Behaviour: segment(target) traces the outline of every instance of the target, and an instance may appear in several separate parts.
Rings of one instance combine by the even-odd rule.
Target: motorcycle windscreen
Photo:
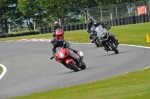
[[[57,47],[56,49],[56,53],[58,53],[61,49],[61,47]]]
[[[64,33],[65,32],[61,29],[56,29],[55,32],[56,35],[63,35]]]
[[[95,30],[96,32],[98,37],[102,37],[100,36],[104,34],[105,32],[106,34],[106,29],[103,28],[102,25],[100,25],[96,27]]]
[[[67,50],[63,48],[59,47],[56,48],[56,52],[55,56],[56,60],[58,60],[62,61],[67,55]]]

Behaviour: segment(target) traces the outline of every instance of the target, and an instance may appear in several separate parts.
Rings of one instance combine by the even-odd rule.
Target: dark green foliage
[[[1,0],[0,5],[0,34],[6,33],[8,32],[9,24],[11,25],[11,29],[21,29],[26,26],[29,30],[33,30],[34,28],[34,21],[36,24],[36,28],[42,27],[45,26],[52,26],[54,21],[60,19],[61,25],[73,23],[84,23],[84,19],[85,13],[86,8],[93,7],[109,5],[111,4],[126,3],[138,1],[143,1],[141,0]],[[84,18],[79,18],[82,17]]]
[[[22,36],[31,35],[35,35],[40,33],[37,31],[31,31],[29,32],[24,32],[16,34],[2,34],[1,33],[0,38],[13,37]]]

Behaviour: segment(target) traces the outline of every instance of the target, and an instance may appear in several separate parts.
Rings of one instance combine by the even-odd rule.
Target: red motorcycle
[[[64,30],[60,29],[56,29],[55,32],[55,38],[58,40],[64,40]]]
[[[56,49],[56,53],[54,57],[55,57],[56,61],[57,61],[61,63],[68,68],[74,70],[75,71],[79,71],[81,69],[85,69],[86,67],[86,65],[83,61],[83,54],[81,50],[79,53],[79,55],[75,53],[67,48],[61,47],[57,47]]]

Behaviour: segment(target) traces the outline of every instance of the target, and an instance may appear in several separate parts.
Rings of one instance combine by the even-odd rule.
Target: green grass
[[[116,34],[116,35],[119,39],[122,44],[132,44],[137,45],[150,46],[150,43],[147,43],[146,40],[146,34],[148,33],[150,36],[150,27],[149,29],[150,24],[149,22],[147,23],[136,24],[132,25],[134,24],[130,25],[125,25],[117,27],[111,27],[113,28],[109,31],[111,32]]]
[[[138,72],[126,73],[124,74],[116,77],[110,78],[103,80],[92,82],[90,83],[73,86],[57,89],[55,89],[48,91],[38,93],[34,93],[27,96],[18,97],[10,98],[13,99],[150,99],[150,69],[145,69],[147,70],[136,71]],[[150,36],[150,23],[139,23],[141,24],[137,24],[118,26],[113,26],[109,31],[116,35],[116,36],[121,44],[130,44],[146,46],[150,46],[150,43],[146,43],[146,36],[147,32]],[[86,30],[80,30],[76,31],[66,31],[65,34],[65,38],[67,41],[78,42],[90,42]],[[0,41],[12,40],[13,39],[32,38],[52,38],[52,33],[48,34],[43,34],[31,36],[18,37],[10,38],[4,38],[0,39]]]
[[[0,75],[2,72],[2,67],[0,65]]]
[[[34,93],[30,95],[21,97],[16,97],[11,99],[149,99],[150,97],[150,69],[144,69],[146,70],[138,71],[139,72],[126,73],[123,75],[117,77],[105,79],[106,80],[97,81],[85,84],[82,84],[74,86],[57,89],[54,89],[52,90],[39,93]]]

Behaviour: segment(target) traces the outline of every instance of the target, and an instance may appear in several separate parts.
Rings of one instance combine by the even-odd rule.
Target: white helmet
[[[58,26],[59,25],[58,21],[55,21],[54,24],[54,26]]]

